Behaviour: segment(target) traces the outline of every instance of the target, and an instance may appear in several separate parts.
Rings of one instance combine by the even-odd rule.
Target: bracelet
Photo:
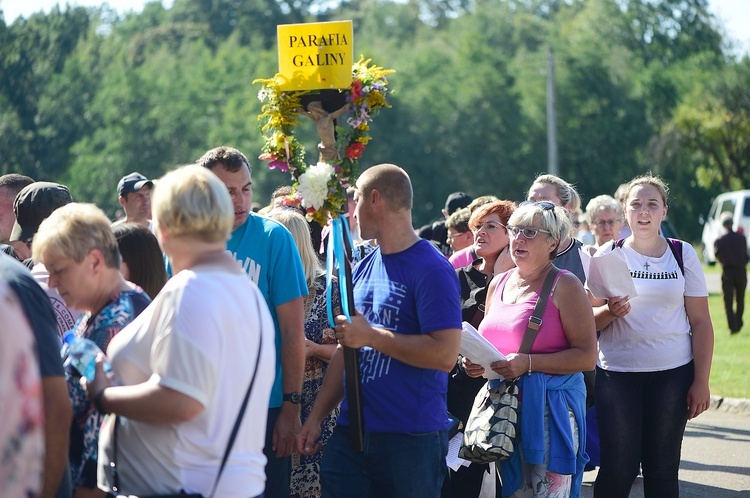
[[[102,400],[106,388],[104,388],[93,398],[93,402],[94,406],[99,413],[104,414],[108,414],[109,412],[103,407]]]
[[[529,364],[529,366],[527,374],[530,375],[532,372],[532,358],[531,354],[528,354]]]

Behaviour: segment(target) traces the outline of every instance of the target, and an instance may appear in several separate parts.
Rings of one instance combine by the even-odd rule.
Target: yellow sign
[[[277,31],[279,62],[279,74],[286,80],[280,89],[288,91],[297,90],[340,89],[347,88],[352,82],[353,48],[353,30],[351,21],[282,25],[277,25]]]

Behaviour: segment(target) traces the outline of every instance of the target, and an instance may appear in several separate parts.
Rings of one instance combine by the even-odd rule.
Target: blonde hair
[[[535,219],[538,217],[542,228],[550,233],[544,233],[548,241],[558,241],[558,246],[550,253],[550,259],[554,260],[557,254],[559,247],[559,242],[567,236],[571,231],[572,227],[572,223],[564,208],[557,206],[552,209],[545,209],[537,203],[521,204],[513,213],[508,220],[508,225],[519,226],[532,226]],[[537,236],[542,235],[541,231]]]
[[[536,178],[532,184],[549,184],[555,187],[557,196],[560,200],[560,202],[563,207],[568,206],[570,212],[575,212],[580,209],[581,203],[580,196],[572,185],[558,176],[550,174],[541,174]]]
[[[208,169],[197,165],[186,165],[165,174],[156,186],[151,199],[155,225],[161,230],[168,232],[171,236],[192,238],[207,242],[228,241],[232,230],[234,221],[234,208],[226,187],[220,179]]]
[[[119,269],[121,264],[121,258],[117,242],[111,228],[111,223],[103,211],[93,204],[83,203],[70,203],[55,210],[41,223],[32,243],[32,257],[37,262],[43,262],[44,254],[53,254],[60,257],[72,259],[79,263],[94,249],[98,249],[102,254],[107,267]]]
[[[266,216],[279,222],[291,232],[301,258],[308,288],[312,289],[314,285],[315,279],[324,273],[320,261],[315,252],[312,242],[309,225],[304,217],[293,209],[289,208],[277,208],[270,211]]]

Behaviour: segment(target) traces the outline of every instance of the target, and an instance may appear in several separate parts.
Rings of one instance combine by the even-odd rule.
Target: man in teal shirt
[[[268,460],[266,471],[267,480],[265,496],[288,498],[291,469],[291,455],[294,449],[295,437],[300,428],[300,407],[305,358],[303,297],[308,293],[301,260],[290,232],[279,223],[251,212],[252,194],[251,168],[247,159],[240,151],[227,147],[218,147],[207,152],[197,162],[215,173],[227,187],[233,202],[235,213],[233,232],[227,246],[241,265],[243,269],[258,286],[265,298],[273,318],[276,331],[276,352],[277,356],[276,375],[269,405],[266,443],[264,451]]]

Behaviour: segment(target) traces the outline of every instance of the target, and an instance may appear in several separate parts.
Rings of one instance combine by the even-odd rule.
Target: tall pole
[[[548,172],[555,175],[559,175],[557,138],[556,127],[555,79],[554,66],[554,55],[551,45],[548,50],[547,81],[547,132],[548,154]]]

